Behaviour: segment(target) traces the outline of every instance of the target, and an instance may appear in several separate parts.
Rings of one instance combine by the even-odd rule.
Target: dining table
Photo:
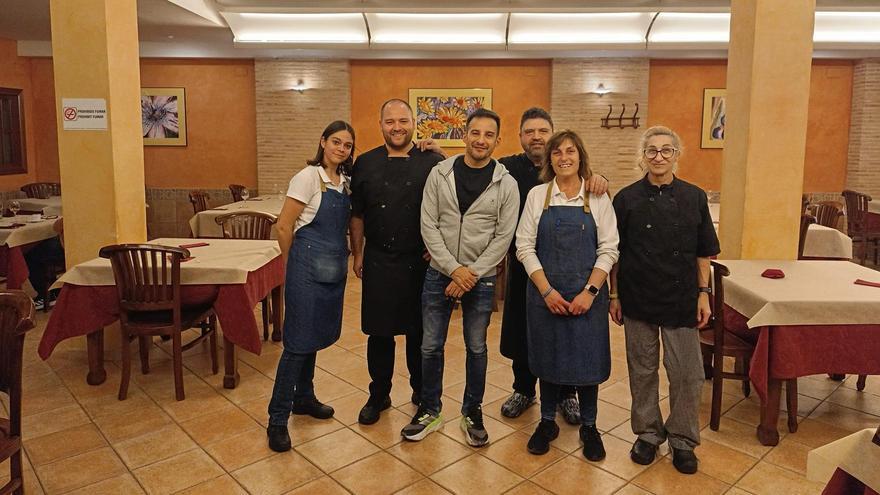
[[[756,344],[749,368],[749,377],[760,400],[760,423],[757,429],[758,440],[764,445],[777,445],[779,438],[777,427],[782,383],[786,380],[816,374],[880,374],[880,272],[846,261],[818,260],[717,260],[729,269],[730,275],[723,279],[725,311],[725,326],[729,328],[746,327]],[[763,275],[767,269],[780,269],[784,276],[780,278],[769,278]],[[797,422],[787,425],[792,433],[797,430]]]
[[[880,427],[861,430],[810,451],[807,458],[807,479],[814,481],[825,483],[824,495],[877,495],[880,491]]]
[[[45,215],[61,215],[62,211],[62,200],[61,196],[51,196],[47,198],[24,198],[14,199],[14,201],[18,201],[21,208],[21,212],[28,213],[39,213]]]
[[[280,332],[283,319],[282,290],[284,270],[278,241],[264,240],[214,239],[209,242],[196,242],[192,239],[180,238],[158,238],[147,243],[167,246],[186,247],[192,256],[180,267],[181,299],[184,305],[211,303],[219,320],[224,340],[224,388],[234,388],[240,379],[237,368],[236,347],[258,355],[262,346],[261,333],[254,316],[254,306],[271,293],[274,332]],[[87,340],[89,370],[86,380],[91,386],[103,383],[106,378],[103,362],[104,328],[119,318],[119,301],[110,260],[102,258],[95,258],[70,268],[53,286],[61,289],[38,348],[41,359],[48,359],[57,345],[66,339],[86,336]]]
[[[216,222],[216,218],[222,215],[232,213],[257,212],[279,216],[284,203],[284,196],[273,195],[275,196],[262,196],[232,203],[198,212],[188,221],[195,238],[222,238],[222,230]],[[273,225],[271,238],[276,239],[277,234]]]
[[[12,217],[0,217],[0,275],[5,276],[7,289],[20,289],[29,276],[29,271],[23,254],[36,243],[50,238],[57,237],[58,233],[54,229],[54,224],[60,217],[52,215],[48,216],[34,215],[19,215]]]

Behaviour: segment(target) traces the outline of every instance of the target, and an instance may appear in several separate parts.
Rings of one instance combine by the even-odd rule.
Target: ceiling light
[[[440,47],[444,45],[467,45],[472,44],[505,46],[506,36],[507,13],[455,14],[414,14],[392,13],[365,13],[370,30],[372,45],[398,45],[402,44],[433,45]]]
[[[221,12],[234,34],[236,42],[255,43],[346,44],[367,44],[369,40],[362,14],[356,13],[306,14],[256,13],[237,13]]]
[[[725,43],[729,42],[730,18],[730,13],[697,13],[663,12],[658,15],[649,35],[649,43]]]
[[[541,44],[564,45],[595,44],[636,44],[644,42],[644,37],[654,13],[622,12],[618,13],[511,13],[508,39],[509,45],[536,45]]]
[[[880,12],[816,12],[814,32],[814,43],[880,43]]]

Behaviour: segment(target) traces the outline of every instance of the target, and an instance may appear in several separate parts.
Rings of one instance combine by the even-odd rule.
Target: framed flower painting
[[[464,136],[467,117],[479,108],[492,109],[492,89],[409,89],[409,102],[415,114],[416,134],[416,140],[431,138],[443,147],[463,147],[462,137]]]
[[[185,100],[185,88],[142,88],[141,95],[142,123],[142,133],[144,145],[161,146],[187,146]]]

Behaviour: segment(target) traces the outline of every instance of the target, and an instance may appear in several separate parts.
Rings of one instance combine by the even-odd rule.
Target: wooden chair
[[[816,223],[815,218],[808,214],[803,214],[801,218],[799,234],[798,259],[802,259],[805,243],[805,241],[810,225]]]
[[[243,185],[237,184],[230,184],[228,186],[233,198],[233,202],[243,201],[242,192],[247,188]]]
[[[257,212],[238,212],[221,215],[215,218],[223,233],[223,238],[230,239],[242,239],[265,240],[271,239],[271,229],[278,219],[274,215]],[[269,339],[269,329],[270,311],[269,298],[268,296],[261,301],[264,336],[264,341]],[[277,310],[279,308],[271,308]]]
[[[21,436],[22,404],[22,358],[25,333],[34,327],[35,309],[30,297],[25,292],[18,290],[0,291],[0,390],[8,395],[8,418],[0,418],[0,462],[10,458],[10,480],[0,488],[2,494],[20,494],[24,492],[23,485],[22,448]]]
[[[189,199],[193,207],[194,213],[195,215],[202,211],[209,209],[208,201],[210,198],[209,194],[203,191],[198,190],[194,190],[189,193]]]
[[[802,216],[806,214],[807,214],[809,207],[810,203],[809,196],[806,194],[802,194],[801,210],[801,214]]]
[[[52,196],[61,196],[61,183],[43,182],[37,182],[26,184],[19,189],[25,193],[28,198],[33,198],[46,199]]]
[[[846,206],[847,226],[847,233],[852,239],[854,244],[861,244],[862,248],[861,264],[864,265],[866,261],[869,243],[874,243],[874,261],[877,265],[878,249],[877,243],[880,239],[880,227],[876,227],[869,225],[868,218],[868,203],[873,199],[869,195],[850,190],[845,190],[841,193],[844,198]]]
[[[749,364],[755,349],[755,345],[734,334],[725,328],[724,319],[725,312],[723,278],[729,276],[729,268],[712,259],[713,275],[713,317],[711,325],[699,332],[700,343],[707,377],[710,371],[713,382],[710,424],[711,429],[717,431],[720,425],[723,379],[733,379],[742,381],[744,395],[748,396],[750,392],[749,381]],[[797,430],[797,379],[786,380],[786,394],[789,430],[793,432]],[[723,366],[725,357],[733,357],[735,361],[735,372],[725,372]]]
[[[837,201],[824,201],[814,205],[813,213],[817,224],[828,227],[837,229],[840,217],[843,215],[843,205]]]
[[[102,247],[99,253],[101,257],[110,259],[116,283],[120,311],[122,358],[122,376],[119,393],[119,400],[126,399],[130,377],[131,365],[130,342],[135,337],[139,339],[142,373],[149,373],[149,348],[151,344],[151,336],[170,336],[172,342],[173,366],[176,397],[177,401],[185,399],[182,372],[182,351],[187,350],[208,337],[212,364],[212,373],[218,373],[216,326],[216,316],[210,304],[187,307],[181,305],[180,282],[180,262],[190,256],[189,251],[182,248],[142,244],[122,244]],[[197,326],[201,328],[201,335],[182,346],[182,331]]]

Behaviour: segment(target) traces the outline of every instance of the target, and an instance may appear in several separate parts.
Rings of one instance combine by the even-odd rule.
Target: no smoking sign
[[[108,126],[107,101],[102,98],[62,98],[61,111],[63,127],[64,130],[106,130]]]
[[[68,121],[73,121],[77,119],[77,109],[74,107],[65,107],[63,110],[63,115],[65,120]]]

